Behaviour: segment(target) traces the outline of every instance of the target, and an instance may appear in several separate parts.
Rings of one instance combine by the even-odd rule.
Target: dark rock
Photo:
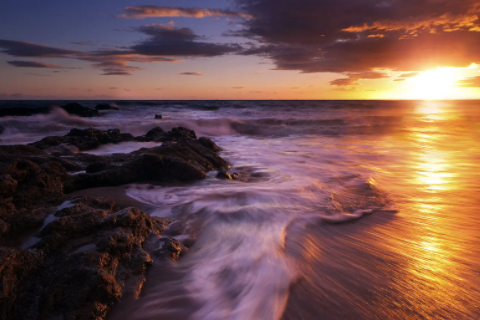
[[[2,134],[5,130],[5,128],[4,127],[0,125],[0,134]]]
[[[162,115],[160,115],[156,114],[155,117],[156,120],[160,120],[163,119]]]
[[[44,148],[57,143],[75,145],[84,150],[105,143],[113,143],[132,139],[132,135],[120,133],[117,129],[104,131],[93,129],[80,130],[72,129],[70,133],[63,137],[50,137],[28,146],[0,146],[0,231],[1,235],[11,237],[23,230],[41,225],[44,218],[53,212],[66,198],[65,194],[87,188],[117,186],[130,183],[144,182],[157,183],[187,182],[204,178],[207,172],[214,170],[228,170],[229,164],[213,150],[206,147],[198,140],[184,138],[174,143],[165,143],[161,146],[152,148],[144,148],[128,154],[115,154],[102,156],[80,153],[71,154],[67,157],[51,155],[35,147]],[[195,136],[195,133],[182,127],[176,134],[167,134],[166,137]],[[163,130],[157,128],[157,134],[163,134]],[[82,171],[87,173],[72,174]]]
[[[196,139],[196,135],[194,131],[188,129],[183,127],[178,127],[174,128],[170,131],[166,132],[159,127],[156,127],[151,130],[144,136],[135,137],[135,141],[148,142],[177,142],[181,140],[192,140]]]
[[[83,198],[72,208],[65,208],[60,218],[47,225],[40,234],[41,240],[34,248],[27,250],[0,248],[0,319],[50,319],[56,317],[67,319],[105,319],[108,309],[130,290],[139,293],[144,282],[146,269],[152,262],[150,255],[142,248],[148,235],[157,235],[164,230],[166,221],[161,222],[153,219],[138,209],[128,208],[119,211],[113,202],[102,199]],[[175,256],[176,247],[172,244],[170,256]],[[134,278],[134,285],[125,286],[125,282]]]
[[[115,106],[113,106],[109,104],[100,104],[95,107],[95,110],[99,111],[102,110],[119,110],[119,108]]]
[[[12,107],[8,108],[0,108],[0,117],[11,116],[31,116],[37,114],[46,114],[50,112],[52,108],[48,107],[29,108],[25,107]]]
[[[97,173],[106,170],[110,166],[108,163],[104,162],[96,162],[91,164],[86,167],[86,173]]]
[[[216,145],[213,141],[205,137],[200,137],[198,140],[199,143],[206,148],[207,148],[216,152],[219,151],[221,151],[221,148]]]
[[[159,239],[158,244],[159,246],[157,250],[156,249],[156,254],[162,257],[168,257],[174,260],[176,260],[179,258],[184,247],[178,240],[163,237]]]
[[[225,179],[232,180],[233,178],[230,172],[228,171],[219,171],[216,176],[217,178],[221,179]]]
[[[63,109],[70,114],[76,115],[82,117],[97,117],[102,115],[96,110],[84,107],[81,105],[77,103],[70,103],[66,105],[61,107]]]
[[[114,143],[114,144],[133,140],[134,138],[130,133],[122,133],[117,129],[112,129],[104,131],[92,128],[84,129],[85,130],[73,128],[66,136],[57,136],[47,137],[37,142],[29,144],[35,147],[42,150],[53,147],[59,146],[62,144],[72,145],[83,151],[95,149],[104,144],[110,143]]]

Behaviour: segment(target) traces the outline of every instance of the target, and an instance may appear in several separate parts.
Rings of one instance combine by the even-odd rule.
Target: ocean
[[[140,203],[147,214],[177,219],[166,233],[179,240],[195,243],[180,260],[152,266],[148,272],[146,284],[139,299],[121,301],[109,314],[110,319],[275,320],[332,319],[480,319],[480,198],[480,101],[77,101],[84,106],[93,107],[101,102],[115,103],[120,110],[103,111],[104,116],[96,118],[78,118],[56,108],[52,113],[23,117],[2,117],[0,123],[5,130],[0,136],[1,144],[26,144],[49,136],[66,134],[73,128],[119,129],[134,135],[142,135],[158,125],[165,130],[180,126],[194,130],[198,136],[209,137],[224,150],[219,154],[233,165],[231,171],[249,176],[246,181],[220,180],[213,171],[204,180],[187,184],[161,185],[137,184],[118,187],[126,196]],[[125,153],[158,143],[127,142],[103,146],[88,153],[96,154]],[[65,103],[46,101],[0,101],[0,107],[25,105],[33,107]],[[154,120],[156,114],[162,114],[163,120]]]

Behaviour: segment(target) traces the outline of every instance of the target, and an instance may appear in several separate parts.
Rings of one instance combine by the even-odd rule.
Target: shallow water
[[[110,314],[111,319],[373,319],[480,319],[480,225],[478,217],[480,206],[480,101],[443,102],[347,101],[240,101],[190,102],[176,102],[119,104],[122,111],[109,112],[100,119],[80,119],[60,112],[26,118],[0,118],[0,123],[6,130],[1,137],[6,144],[32,142],[47,135],[67,133],[71,127],[117,128],[139,136],[158,124],[166,130],[179,125],[195,130],[198,136],[209,136],[225,149],[222,154],[245,179],[241,181],[217,180],[213,172],[204,180],[193,184],[169,186],[132,185],[126,191],[127,196],[146,204],[149,214],[178,219],[166,234],[189,244],[189,252],[175,263],[154,265],[149,271],[146,285],[139,299],[120,303]],[[102,147],[93,153],[128,152],[136,148],[129,143]],[[167,120],[153,121],[155,113],[162,113]]]

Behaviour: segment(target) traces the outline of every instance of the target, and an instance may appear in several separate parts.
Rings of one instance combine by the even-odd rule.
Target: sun
[[[429,100],[436,100],[449,99],[455,97],[456,82],[463,77],[457,68],[436,68],[438,69],[425,71],[409,80],[410,88],[407,94],[410,99]]]

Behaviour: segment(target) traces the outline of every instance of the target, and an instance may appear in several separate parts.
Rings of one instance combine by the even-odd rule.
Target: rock
[[[106,143],[113,143],[133,139],[130,134],[122,134],[117,130],[73,129],[64,137],[49,137],[28,146],[0,146],[0,232],[5,236],[12,237],[26,228],[40,226],[44,218],[53,212],[65,199],[68,193],[88,188],[116,186],[131,183],[146,182],[157,183],[187,182],[203,179],[210,170],[227,170],[231,166],[213,150],[205,147],[200,141],[185,137],[195,136],[194,132],[184,128],[167,133],[159,128],[149,134],[157,134],[174,139],[182,137],[179,141],[152,148],[145,148],[126,154],[115,154],[102,156],[80,153],[72,153],[65,157],[54,154],[48,154],[40,149],[56,144],[76,145],[80,149],[87,149]]]
[[[62,216],[45,227],[40,234],[41,240],[34,248],[27,250],[0,248],[0,319],[50,319],[56,317],[67,319],[104,319],[110,307],[124,295],[129,295],[128,290],[133,291],[138,295],[145,280],[146,267],[152,263],[152,257],[142,248],[146,239],[151,234],[157,235],[165,229],[164,224],[151,218],[140,210],[133,208],[126,208],[119,211],[113,202],[103,199],[82,198],[77,200],[74,208],[64,208]],[[124,286],[128,280],[130,285]]]
[[[77,147],[81,151],[92,150],[104,144],[111,143],[115,144],[128,141],[132,141],[134,138],[130,133],[122,133],[117,129],[112,129],[104,131],[92,128],[84,129],[85,130],[73,128],[66,136],[57,136],[47,137],[37,142],[29,144],[37,148],[44,150],[48,148],[59,146],[63,144],[69,145]]]
[[[165,131],[159,127],[155,127],[146,133],[144,136],[136,137],[135,138],[136,141],[149,142],[153,141],[158,142],[162,142],[165,138]]]
[[[101,161],[100,162],[96,162],[91,164],[86,167],[86,173],[97,173],[105,170],[109,168],[109,164],[107,162]]]
[[[25,107],[12,107],[8,108],[0,108],[0,117],[11,116],[31,116],[37,114],[46,114],[50,112],[52,108],[46,107],[31,108]]]
[[[216,145],[213,141],[205,137],[200,137],[198,140],[199,143],[206,148],[207,148],[216,152],[219,151],[223,150],[222,149]]]
[[[160,120],[163,119],[162,115],[160,115],[156,114],[155,117],[156,120]]]
[[[96,110],[84,107],[81,105],[75,102],[76,103],[70,103],[66,105],[61,107],[63,109],[70,114],[75,115],[82,117],[97,117],[102,115]]]
[[[233,178],[229,171],[219,171],[216,176],[219,179],[225,179],[232,180]]]
[[[5,130],[5,128],[4,127],[0,125],[0,134],[2,134]]]
[[[156,249],[156,254],[161,257],[167,257],[173,259],[171,260],[176,260],[179,258],[184,247],[178,240],[163,237],[159,239],[158,244],[158,249]]]
[[[118,110],[120,109],[116,106],[113,106],[109,104],[100,104],[95,107],[95,110],[99,111],[104,110]]]

